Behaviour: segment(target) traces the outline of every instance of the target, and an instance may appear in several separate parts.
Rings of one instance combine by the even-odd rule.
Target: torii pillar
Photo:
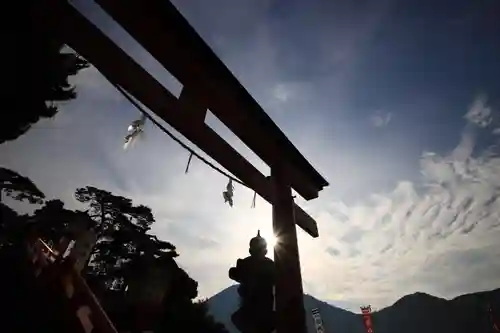
[[[107,0],[95,0],[99,5],[184,86],[178,99],[154,78],[66,0],[44,0],[36,2],[34,16],[40,23],[53,29],[72,48],[96,67],[103,76],[115,85],[119,86],[185,137],[267,201],[273,205],[273,229],[281,244],[275,250],[275,261],[277,269],[276,303],[277,333],[306,333],[302,283],[295,223],[313,237],[319,237],[315,220],[294,203],[291,192],[292,188],[306,200],[317,199],[319,192],[329,184],[309,163],[196,32],[169,0],[129,0],[125,1]],[[271,178],[267,178],[204,122],[208,109],[271,168]]]
[[[290,183],[284,176],[279,165],[271,167],[271,175],[274,191],[274,197],[272,214],[273,216],[273,229],[275,236],[279,242],[279,246],[275,246],[274,253],[274,258],[276,269],[276,289],[275,293],[276,315],[276,330],[278,333],[291,332],[307,332],[303,299],[303,291],[297,235],[294,219],[294,211],[293,200]]]

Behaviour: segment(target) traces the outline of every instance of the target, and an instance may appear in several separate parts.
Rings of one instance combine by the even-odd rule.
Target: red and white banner
[[[373,333],[373,327],[371,315],[372,313],[371,306],[363,306],[365,307],[361,307],[361,310],[364,323],[367,333]]]

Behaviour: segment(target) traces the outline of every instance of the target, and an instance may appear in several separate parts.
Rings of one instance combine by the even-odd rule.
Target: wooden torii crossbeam
[[[111,82],[121,87],[242,181],[273,205],[273,229],[280,242],[280,247],[274,250],[277,270],[276,303],[278,333],[306,333],[301,273],[295,223],[313,237],[319,237],[316,222],[292,201],[292,188],[307,200],[314,199],[328,183],[307,161],[218,58],[171,3],[166,0],[124,1],[98,0],[98,4],[106,11],[168,70],[184,85],[179,100],[65,0],[45,0],[37,2],[38,7],[33,13],[37,21],[59,33],[64,42],[88,60]],[[267,178],[205,123],[205,116],[208,108],[271,168],[271,178]]]

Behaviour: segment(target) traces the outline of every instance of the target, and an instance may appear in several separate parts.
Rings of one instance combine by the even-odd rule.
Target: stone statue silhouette
[[[230,268],[229,273],[229,277],[240,284],[238,291],[240,298],[240,307],[231,317],[233,323],[240,332],[245,333],[269,333],[273,331],[274,327],[274,312],[273,308],[274,302],[275,268],[273,261],[266,257],[267,251],[267,244],[264,238],[260,237],[260,230],[256,237],[252,238],[250,242],[250,256],[243,259],[238,259],[235,267]]]

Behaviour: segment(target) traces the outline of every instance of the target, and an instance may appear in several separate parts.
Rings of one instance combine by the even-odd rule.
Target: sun
[[[272,259],[274,258],[274,254],[277,249],[278,249],[279,245],[279,239],[274,235],[272,231],[270,232],[262,232],[261,235],[266,241],[267,245],[267,256]]]
[[[278,241],[276,237],[276,236],[272,235],[265,237],[265,238],[269,248],[275,248],[278,242]]]
[[[269,232],[265,233],[262,233],[262,236],[266,241],[268,249],[271,250],[275,248],[278,244],[278,240],[276,236],[272,233],[274,232]]]

